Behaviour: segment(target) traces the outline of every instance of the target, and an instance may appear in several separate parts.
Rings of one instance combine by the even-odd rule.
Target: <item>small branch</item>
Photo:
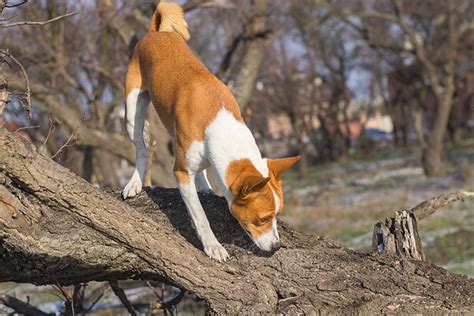
[[[70,143],[73,137],[82,124],[81,124],[76,127],[76,128],[71,134],[68,139],[58,150],[52,157],[51,155],[51,159],[53,159],[61,153],[64,149],[65,148],[72,146]]]
[[[73,12],[62,15],[61,15],[46,21],[23,21],[6,24],[0,24],[0,28],[7,28],[21,26],[30,25],[39,26],[43,26],[53,22],[72,16],[79,14],[79,12]]]
[[[44,148],[45,148],[48,141],[50,137],[54,132],[55,130],[55,126],[53,121],[51,117],[50,116],[48,117],[49,125],[48,133],[43,143],[42,147],[38,150],[40,153],[44,153]]]
[[[173,307],[181,302],[187,290],[179,288],[180,292],[177,296],[166,302],[162,302],[162,308],[167,310],[171,310]]]
[[[421,203],[412,208],[410,211],[415,214],[418,220],[423,219],[432,214],[437,210],[451,203],[456,201],[463,200],[466,198],[474,196],[474,192],[462,191],[453,192],[439,195]]]
[[[133,316],[137,316],[137,313],[128,299],[123,289],[119,286],[117,281],[109,281],[109,283],[112,289],[115,294],[120,300],[129,313]]]
[[[31,92],[29,79],[26,71],[23,65],[11,54],[8,51],[0,49],[0,54],[6,56],[12,60],[15,64],[17,64],[21,71],[23,75],[25,81],[26,87],[26,106],[23,101],[21,103],[23,107],[28,113],[28,116],[30,120],[32,116],[31,113]]]
[[[26,302],[24,302],[14,297],[4,294],[0,294],[0,303],[12,309],[17,313],[22,315],[33,316],[47,316],[52,315],[47,313],[46,313],[35,307]]]
[[[27,126],[21,127],[17,129],[16,129],[14,133],[17,133],[23,130],[32,129],[36,129],[41,127],[38,125],[35,126]]]

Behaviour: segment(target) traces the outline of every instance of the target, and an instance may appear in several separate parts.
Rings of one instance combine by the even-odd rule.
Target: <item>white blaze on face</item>
[[[260,236],[256,239],[254,239],[255,244],[260,248],[267,251],[271,251],[274,246],[275,245],[279,244],[280,240],[277,228],[276,213],[277,215],[280,205],[280,200],[277,194],[272,189],[275,205],[275,217],[272,221],[272,226],[270,230]]]

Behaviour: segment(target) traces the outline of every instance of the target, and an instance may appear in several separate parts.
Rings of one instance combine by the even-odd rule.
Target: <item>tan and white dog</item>
[[[175,142],[175,160],[174,171],[180,192],[207,255],[219,261],[224,261],[230,256],[214,235],[198,197],[198,191],[211,191],[204,168],[212,167],[217,181],[227,200],[231,212],[259,248],[267,251],[276,250],[281,246],[277,228],[276,216],[283,208],[281,174],[295,163],[300,157],[270,160],[262,158],[254,138],[242,118],[238,104],[227,87],[212,74],[194,55],[185,42],[189,35],[181,6],[171,3],[160,3],[149,25],[147,34],[137,44],[129,65],[125,81],[126,109],[126,127],[129,135],[136,147],[136,170],[123,192],[124,199],[141,193],[147,160],[147,151],[143,137],[144,123],[148,105],[152,103]]]

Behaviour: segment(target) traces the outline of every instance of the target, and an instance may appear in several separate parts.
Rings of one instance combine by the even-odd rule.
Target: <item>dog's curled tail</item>
[[[154,14],[148,27],[148,32],[175,32],[179,34],[187,41],[190,37],[182,8],[177,3],[172,3],[160,2],[157,7]]]

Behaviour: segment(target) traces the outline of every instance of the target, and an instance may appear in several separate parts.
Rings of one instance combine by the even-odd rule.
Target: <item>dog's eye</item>
[[[260,220],[262,224],[265,224],[271,221],[273,218],[272,216],[268,216],[264,217]]]

